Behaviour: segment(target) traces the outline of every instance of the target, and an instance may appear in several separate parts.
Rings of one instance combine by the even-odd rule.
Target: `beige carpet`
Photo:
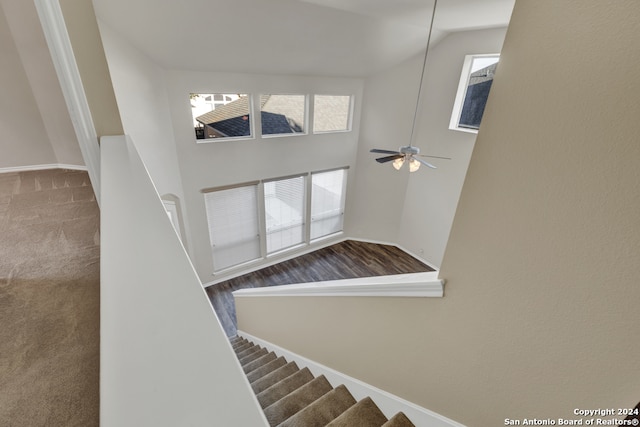
[[[87,173],[60,169],[34,172],[0,174],[0,426],[12,427],[59,426],[99,426],[99,212]]]

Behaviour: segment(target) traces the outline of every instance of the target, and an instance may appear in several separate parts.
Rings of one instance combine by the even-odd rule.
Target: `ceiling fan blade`
[[[416,156],[425,157],[441,159],[451,160],[451,158],[447,157],[434,156],[430,155],[426,155],[416,154]]]
[[[383,163],[395,160],[404,157],[404,155],[400,154],[390,156],[382,157],[375,159],[377,162],[382,163]]]
[[[371,149],[370,151],[371,153],[390,154],[401,154],[401,153],[397,151],[393,151],[380,149]]]
[[[428,167],[435,169],[437,169],[437,167],[423,160],[414,157],[414,159],[421,163],[422,164]]]

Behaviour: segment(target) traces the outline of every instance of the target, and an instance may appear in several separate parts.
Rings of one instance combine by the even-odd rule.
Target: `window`
[[[262,127],[262,135],[276,135],[299,134],[305,132],[306,100],[306,95],[260,95],[260,103]]]
[[[257,197],[258,186],[256,182],[247,185],[210,191],[205,193],[205,204],[214,264],[214,272],[250,261],[261,257]]]
[[[288,178],[268,181],[264,183],[264,197],[266,232],[266,249],[269,254],[303,243],[305,239],[305,176]]]
[[[193,122],[196,138],[197,140],[217,138],[251,137],[250,103],[251,97],[246,94],[203,94],[191,93],[190,96],[192,111]]]
[[[344,214],[347,168],[303,174],[226,187],[203,190],[215,273],[289,249],[293,248],[342,231]],[[259,206],[261,196],[264,204]]]
[[[311,220],[310,235],[312,240],[342,231],[343,227],[343,221],[345,200],[346,178],[346,169],[338,169],[330,171],[313,173],[312,178],[311,203]]]
[[[349,131],[350,129],[351,103],[352,96],[336,95],[314,95],[314,102],[313,125],[313,132],[315,133]]]
[[[499,55],[494,54],[490,55],[466,55],[461,77],[449,129],[476,133],[479,128],[495,73],[499,60]]]

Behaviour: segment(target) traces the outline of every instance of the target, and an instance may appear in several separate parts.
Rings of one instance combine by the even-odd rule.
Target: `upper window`
[[[496,69],[499,61],[499,55],[494,54],[490,55],[467,55],[465,59],[449,128],[453,130],[458,130],[472,132],[477,132],[480,126],[482,118],[493,80]]]
[[[200,140],[203,139],[241,137],[248,137],[252,136],[250,114],[250,96],[246,94],[203,94],[191,93],[190,97],[192,110],[193,122],[196,138]]]
[[[260,96],[260,104],[262,128],[262,135],[284,135],[305,133],[306,99],[306,95],[278,95],[270,94]]]
[[[347,131],[350,129],[351,101],[352,97],[343,95],[314,95],[313,131],[314,133]]]

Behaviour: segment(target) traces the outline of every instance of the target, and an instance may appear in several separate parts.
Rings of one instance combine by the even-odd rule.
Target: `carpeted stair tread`
[[[382,427],[416,427],[406,416],[404,413],[400,412],[395,415],[387,422],[382,425]]]
[[[248,343],[247,345],[241,347],[235,351],[237,357],[240,359],[249,354],[262,348],[252,343]]]
[[[268,354],[268,350],[264,348],[261,348],[256,351],[254,351],[246,355],[239,359],[241,366],[243,366],[267,354]]]
[[[260,367],[276,359],[277,357],[275,353],[271,352],[243,366],[243,369],[246,375],[247,374]]]
[[[380,410],[370,397],[365,397],[340,415],[335,419],[329,423],[326,427],[380,427],[389,420],[386,417]]]
[[[315,379],[308,367],[300,370],[295,362],[290,362],[240,336],[236,336],[229,339],[249,382],[264,413],[271,426],[288,427],[416,427],[401,411],[388,420],[372,399],[368,396],[357,402],[343,384],[334,389],[323,375]]]
[[[250,348],[252,348],[256,346],[252,343],[248,342],[243,342],[245,343],[240,343],[235,347],[233,347],[233,349],[236,354],[237,355]]]
[[[336,418],[350,407],[357,402],[343,384],[338,387],[324,395],[302,410],[280,424],[279,427],[323,427]]]
[[[229,338],[229,341],[234,348],[238,346],[239,344],[248,342],[245,338],[238,336],[233,337]]]
[[[251,384],[253,382],[287,364],[287,363],[284,357],[280,357],[275,359],[256,369],[247,374],[247,378]]]
[[[278,382],[300,370],[295,362],[290,362],[282,367],[270,373],[251,383],[251,386],[255,394],[257,394],[265,390]]]
[[[265,415],[271,426],[276,426],[294,415],[326,394],[332,391],[332,387],[323,375],[305,384],[264,409]]]
[[[257,394],[257,398],[260,404],[263,409],[284,397],[314,379],[313,375],[308,368],[304,368],[280,381],[262,392]]]

